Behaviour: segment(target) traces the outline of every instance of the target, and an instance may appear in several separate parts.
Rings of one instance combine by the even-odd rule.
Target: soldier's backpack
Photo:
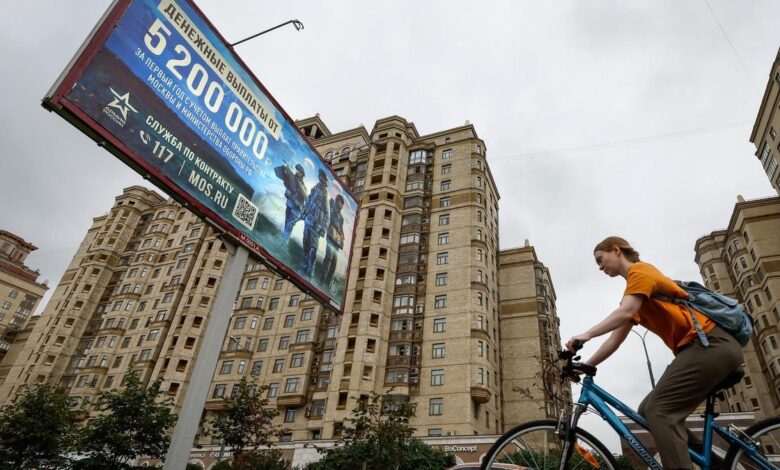
[[[742,346],[746,346],[749,342],[753,332],[754,320],[737,300],[719,293],[711,291],[699,283],[674,281],[688,294],[688,298],[674,298],[659,294],[652,294],[653,298],[683,306],[687,309],[690,315],[698,336],[703,346],[708,347],[709,343],[696,317],[691,309],[698,311],[716,323],[720,327],[734,336]]]

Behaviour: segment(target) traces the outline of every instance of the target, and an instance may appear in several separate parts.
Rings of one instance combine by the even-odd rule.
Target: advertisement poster
[[[168,192],[192,202],[193,209],[209,217],[311,293],[338,309],[342,309],[358,203],[317,154],[288,117],[222,41],[196,8],[186,1],[160,0],[134,0],[118,3],[108,21],[110,30],[104,24],[95,36],[50,99],[52,109],[60,107],[101,135],[109,134],[126,156],[164,184]]]

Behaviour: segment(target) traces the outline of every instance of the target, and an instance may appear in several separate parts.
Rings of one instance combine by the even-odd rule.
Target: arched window
[[[343,157],[348,157],[351,149],[349,147],[345,147],[341,152],[340,156],[341,155]]]

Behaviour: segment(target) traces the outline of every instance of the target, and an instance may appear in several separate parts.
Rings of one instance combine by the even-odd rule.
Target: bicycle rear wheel
[[[773,468],[780,468],[780,417],[775,417],[757,423],[746,430],[745,433],[758,444],[756,448],[756,452],[773,466]],[[725,468],[737,470],[756,470],[764,468],[755,459],[751,457],[751,453],[746,451],[736,444],[732,444],[728,452],[725,460],[726,464]]]
[[[557,422],[550,420],[542,420],[525,423],[502,435],[486,454],[482,461],[481,470],[529,469],[542,470],[557,470],[561,468],[561,463],[564,441],[559,438],[556,432]],[[573,470],[590,470],[595,469],[614,470],[618,468],[615,459],[606,447],[592,435],[578,428],[576,432],[575,446],[566,468]]]

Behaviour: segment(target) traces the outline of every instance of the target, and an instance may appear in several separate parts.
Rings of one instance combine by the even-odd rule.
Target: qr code
[[[254,230],[255,223],[260,209],[240,193],[239,195],[233,210],[233,217],[239,222],[250,230]]]

